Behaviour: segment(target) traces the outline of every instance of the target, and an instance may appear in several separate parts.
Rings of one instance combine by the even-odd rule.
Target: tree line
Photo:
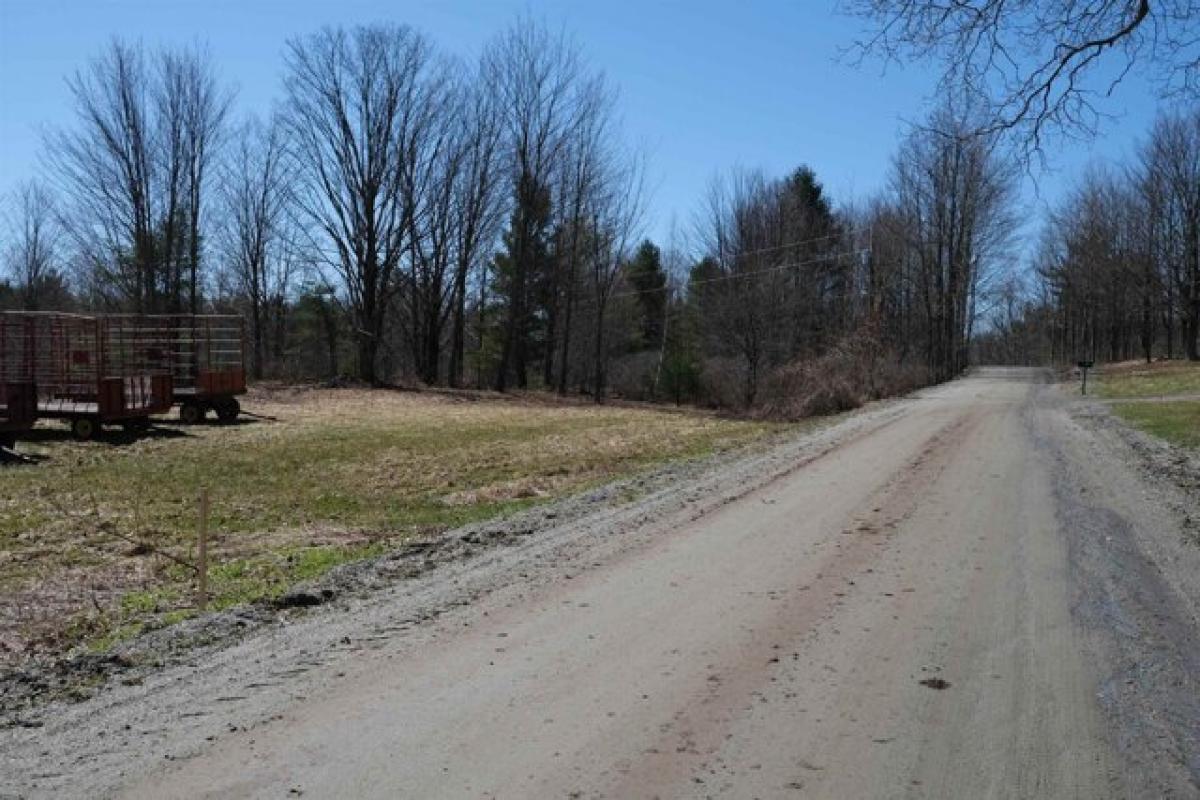
[[[8,199],[1,248],[9,271],[0,300],[6,307],[126,310],[145,313],[237,312],[247,319],[255,377],[326,378],[347,375],[363,381],[584,393],[600,401],[610,394],[727,406],[789,408],[803,395],[818,411],[954,375],[964,368],[982,309],[1002,286],[1014,227],[1012,205],[1017,178],[999,135],[980,135],[969,103],[946,103],[906,135],[893,159],[888,186],[865,204],[835,203],[809,166],[780,177],[740,169],[714,179],[689,230],[665,247],[645,239],[647,161],[621,132],[618,92],[570,37],[523,18],[495,37],[473,63],[453,56],[411,27],[387,24],[326,29],[287,41],[280,100],[268,115],[235,119],[233,97],[203,48],[152,50],[117,40],[68,79],[74,122],[46,135],[43,179],[22,185]]]
[[[981,356],[993,360],[1033,363],[1169,358],[1200,360],[1200,107],[1163,112],[1128,163],[1093,166],[1053,211],[1043,228],[1025,292],[1011,287],[985,340],[980,342]]]

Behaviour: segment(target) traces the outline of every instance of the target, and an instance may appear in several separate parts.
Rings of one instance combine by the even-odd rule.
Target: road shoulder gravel
[[[1200,458],[1129,427],[1100,403],[1064,398],[1062,391],[1048,387],[1036,427],[1036,440],[1058,466],[1051,474],[1069,550],[1073,616],[1088,635],[1095,663],[1108,669],[1097,694],[1125,767],[1125,778],[1131,796],[1200,797]]]

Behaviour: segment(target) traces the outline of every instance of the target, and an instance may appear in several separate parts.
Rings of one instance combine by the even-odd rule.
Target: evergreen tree
[[[639,316],[637,343],[639,349],[658,348],[662,343],[664,319],[668,298],[666,289],[667,277],[662,265],[660,249],[647,239],[640,245],[633,258],[626,266],[625,270],[627,279],[635,292]]]
[[[504,311],[505,331],[494,387],[501,392],[507,387],[510,372],[514,374],[517,387],[524,388],[528,385],[529,346],[540,323],[544,325],[547,313],[545,284],[552,268],[549,243],[551,214],[550,191],[527,173],[519,182],[515,205],[508,230],[503,235],[503,250],[495,256],[493,267],[493,296]]]

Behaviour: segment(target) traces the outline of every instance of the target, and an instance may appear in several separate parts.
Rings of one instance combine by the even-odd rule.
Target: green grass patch
[[[1178,445],[1193,448],[1200,448],[1200,401],[1121,403],[1114,406],[1115,413],[1127,422],[1148,433]]]

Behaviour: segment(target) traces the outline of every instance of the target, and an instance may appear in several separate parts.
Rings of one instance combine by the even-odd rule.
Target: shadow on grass
[[[232,422],[223,422],[213,419],[190,425],[178,420],[155,419],[145,428],[125,428],[118,423],[103,427],[92,437],[91,441],[117,447],[126,447],[144,440],[174,440],[195,438],[189,429],[204,428],[232,428],[260,424],[262,420],[251,418],[240,418]],[[67,423],[50,427],[38,427],[20,434],[15,448],[9,456],[0,450],[0,466],[27,466],[55,461],[55,453],[32,453],[22,449],[21,444],[52,445],[79,443]]]
[[[247,415],[230,422],[223,422],[217,419],[207,417],[198,423],[188,423],[176,418],[155,419],[153,423],[155,427],[170,431],[175,431],[179,435],[189,435],[183,432],[192,429],[219,428],[237,428],[249,425],[256,425],[266,421],[275,421],[269,418],[259,418]]]
[[[0,468],[26,466],[32,466],[43,462],[49,460],[49,456],[42,454],[30,453],[4,448],[0,450]]]
[[[105,427],[97,432],[92,441],[118,446],[127,446],[146,439],[175,439],[189,437],[188,433],[172,428],[164,428],[157,421],[146,428],[131,430],[119,427]],[[63,427],[42,427],[36,428],[22,435],[18,443],[25,442],[41,444],[49,444],[79,441],[65,424]]]

